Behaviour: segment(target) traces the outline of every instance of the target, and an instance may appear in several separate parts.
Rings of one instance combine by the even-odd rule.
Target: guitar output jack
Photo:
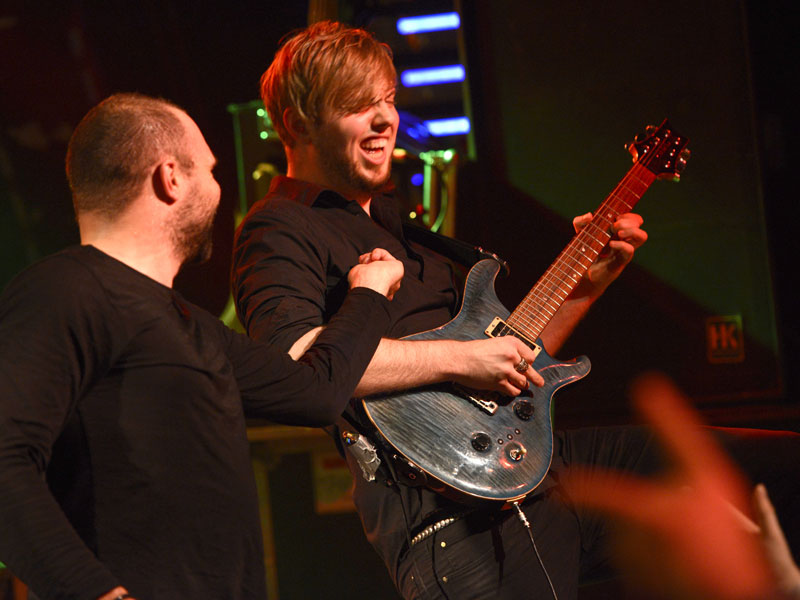
[[[506,448],[505,452],[509,459],[513,462],[518,462],[522,460],[525,456],[527,451],[524,447],[518,443],[510,443]]]

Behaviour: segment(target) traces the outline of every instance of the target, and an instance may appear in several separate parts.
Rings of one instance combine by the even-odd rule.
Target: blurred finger
[[[690,406],[687,400],[670,380],[664,375],[653,373],[636,379],[632,387],[633,401],[638,410],[652,425],[656,433],[680,467],[689,471],[692,480],[713,482],[715,484],[724,484],[726,491],[739,490],[740,479],[728,460],[707,432],[702,429],[703,425],[698,415]]]
[[[592,213],[590,212],[575,217],[572,222],[574,230],[577,232],[581,230],[584,226],[590,222],[592,218]]]
[[[725,505],[726,505],[737,524],[747,533],[757,535],[761,533],[761,527],[730,502],[725,501]]]
[[[754,507],[756,512],[756,517],[764,533],[765,537],[774,538],[785,539],[774,508],[768,496],[766,488],[763,484],[758,484],[755,488],[753,494]]]

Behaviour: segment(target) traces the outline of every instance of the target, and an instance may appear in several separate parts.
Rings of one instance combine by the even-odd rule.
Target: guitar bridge
[[[534,351],[535,355],[534,360],[541,350],[541,346],[539,345],[533,340],[507,324],[504,320],[499,317],[495,317],[489,326],[485,330],[485,334],[490,337],[497,337],[505,335],[511,335],[523,341]]]
[[[499,394],[496,392],[476,390],[457,384],[454,385],[460,395],[474,404],[489,415],[494,415],[498,408],[498,403],[493,399]]]

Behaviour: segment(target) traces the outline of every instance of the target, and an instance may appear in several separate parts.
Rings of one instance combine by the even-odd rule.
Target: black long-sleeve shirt
[[[260,529],[244,419],[254,415],[289,424],[325,425],[339,416],[389,322],[387,299],[368,289],[350,291],[341,312],[302,359],[296,363],[287,354],[231,331],[209,313],[185,301],[179,294],[92,247],[73,247],[43,260],[16,278],[0,297],[0,558],[42,598],[94,598],[121,583],[138,598],[265,598]]]
[[[233,292],[240,318],[250,335],[287,349],[310,328],[326,324],[342,305],[343,275],[358,262],[358,256],[377,247],[384,248],[405,265],[402,285],[389,306],[392,320],[387,337],[401,337],[440,326],[452,318],[458,306],[458,297],[451,265],[435,252],[404,239],[397,203],[392,198],[378,195],[372,198],[369,215],[357,204],[332,191],[296,179],[278,176],[273,181],[268,195],[253,206],[237,232],[234,245],[233,274]],[[441,510],[456,511],[455,503],[427,489],[401,486],[396,491],[382,484],[366,482],[348,452],[346,456],[354,479],[354,498],[367,536],[393,574],[407,539],[402,508],[396,494],[402,494],[410,523],[419,524],[425,516]]]

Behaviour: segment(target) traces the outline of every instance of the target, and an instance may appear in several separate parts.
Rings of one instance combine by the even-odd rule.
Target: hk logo
[[[741,315],[733,315],[731,316],[719,316],[706,319],[706,334],[707,356],[710,363],[720,363],[743,362],[745,354],[744,349],[744,339]]]

